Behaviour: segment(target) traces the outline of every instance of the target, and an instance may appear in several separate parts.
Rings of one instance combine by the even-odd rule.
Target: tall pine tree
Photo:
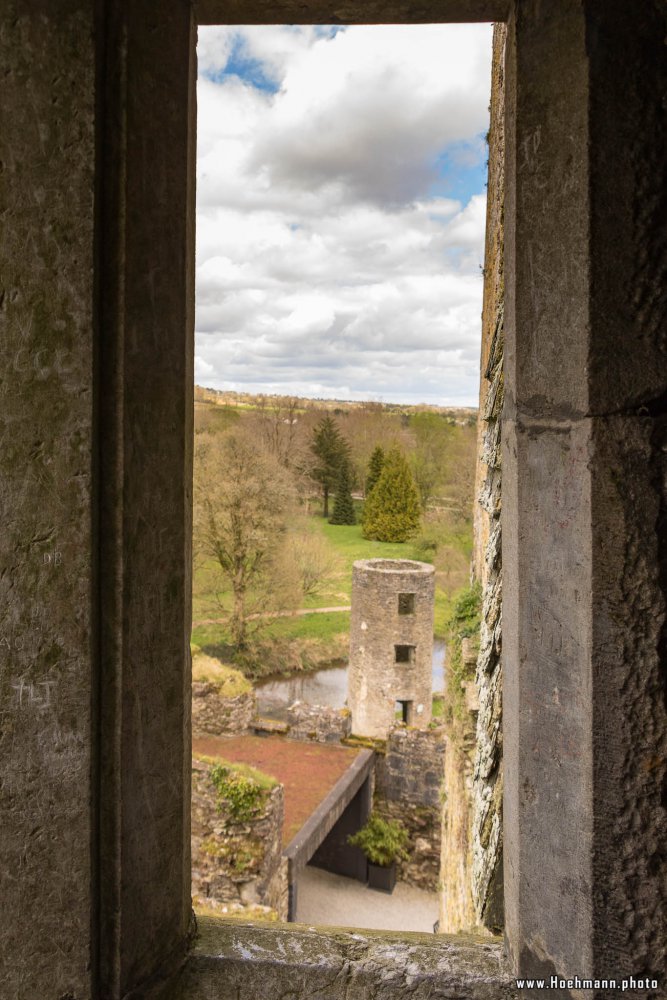
[[[378,481],[382,472],[385,460],[385,453],[383,448],[377,445],[372,453],[369,461],[365,486],[365,495],[367,498],[371,491]]]
[[[404,542],[418,531],[420,523],[420,503],[419,492],[406,459],[398,449],[392,449],[386,457],[380,477],[365,502],[363,518],[363,531],[364,537],[386,542]]]
[[[339,474],[341,465],[348,461],[350,446],[341,433],[335,421],[331,416],[327,415],[321,419],[314,429],[310,447],[315,459],[315,463],[309,475],[321,485],[323,497],[323,513],[326,518],[329,514],[329,493],[334,490]]]
[[[329,523],[336,525],[352,525],[356,524],[356,519],[351,491],[350,473],[348,461],[344,461],[341,465],[338,478],[335,489],[335,499],[332,517],[329,519]]]

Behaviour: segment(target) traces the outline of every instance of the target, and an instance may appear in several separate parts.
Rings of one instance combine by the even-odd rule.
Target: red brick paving
[[[234,762],[246,763],[272,776],[285,786],[285,819],[283,829],[283,845],[287,844],[299,830],[360,752],[354,749],[288,740],[280,736],[260,737],[247,735],[234,737],[201,737],[193,740],[193,753],[222,758]]]

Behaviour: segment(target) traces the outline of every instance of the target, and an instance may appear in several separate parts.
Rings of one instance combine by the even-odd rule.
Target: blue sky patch
[[[238,33],[234,38],[230,55],[224,67],[214,71],[204,71],[202,76],[214,83],[222,83],[230,77],[235,76],[251,86],[265,93],[274,94],[280,90],[280,83],[267,74],[268,66],[260,60],[248,56],[246,52],[243,37]]]
[[[429,196],[453,198],[465,205],[473,195],[485,193],[487,180],[487,164],[488,148],[484,140],[484,134],[480,133],[475,141],[450,145],[439,156],[435,165],[439,176],[429,190]]]
[[[346,26],[342,25],[315,25],[315,36],[318,38],[326,38],[331,39],[335,37],[338,33],[346,30]]]

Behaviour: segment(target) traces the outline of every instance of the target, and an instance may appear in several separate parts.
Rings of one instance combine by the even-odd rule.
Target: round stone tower
[[[409,560],[371,559],[355,562],[353,567],[348,684],[348,702],[352,717],[352,731],[360,735],[384,737],[392,726],[401,720],[414,727],[426,728],[431,720],[433,628],[435,579],[433,565]]]

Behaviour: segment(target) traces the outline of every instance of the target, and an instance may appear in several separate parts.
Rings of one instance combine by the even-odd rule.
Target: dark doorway
[[[408,700],[398,700],[396,703],[396,715],[399,720],[406,725],[410,724],[412,713],[413,702]]]

